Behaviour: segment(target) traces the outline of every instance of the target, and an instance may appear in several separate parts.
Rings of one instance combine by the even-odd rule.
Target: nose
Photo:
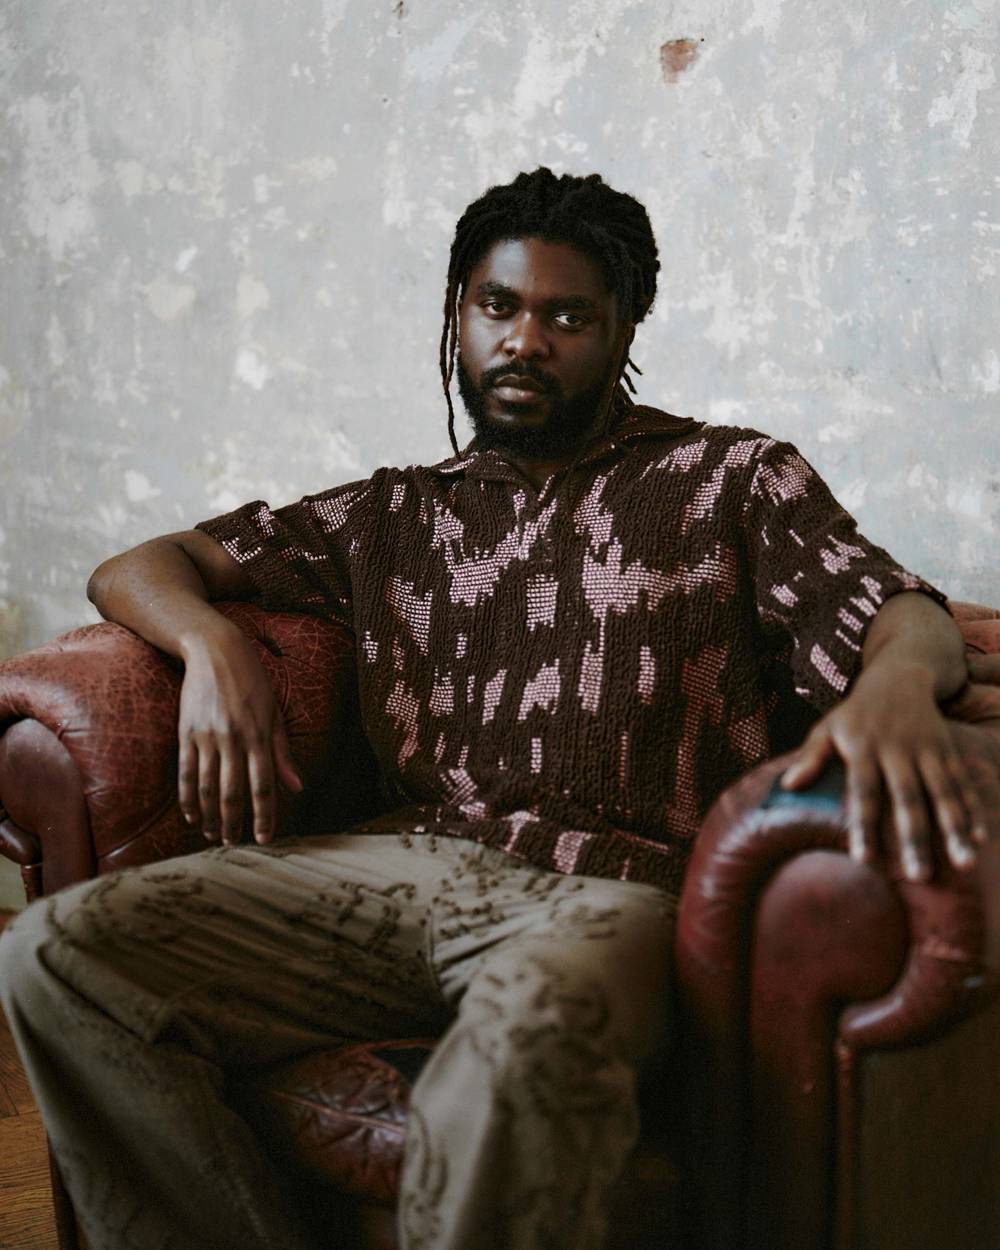
[[[550,347],[543,320],[526,310],[522,310],[509,321],[503,344],[504,353],[510,358],[526,360],[543,359],[549,355]]]

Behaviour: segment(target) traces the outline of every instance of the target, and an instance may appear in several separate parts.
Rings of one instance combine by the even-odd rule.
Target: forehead
[[[492,247],[470,272],[466,292],[474,297],[478,287],[485,283],[499,284],[517,293],[524,299],[550,299],[562,296],[583,296],[595,302],[609,302],[612,297],[599,264],[586,253],[569,244],[530,238],[501,240]]]

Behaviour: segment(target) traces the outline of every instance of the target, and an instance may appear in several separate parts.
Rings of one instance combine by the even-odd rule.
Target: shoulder
[[[805,482],[816,477],[815,472],[794,444],[786,440],[778,438],[752,427],[721,425],[704,425],[701,432],[705,442],[705,462],[732,470],[745,469],[755,483],[770,481],[775,476],[791,475]]]
[[[796,453],[792,445],[754,427],[727,425],[705,425],[703,429],[709,448],[715,456],[733,465],[741,464],[756,465],[789,451]]]
[[[754,462],[772,453],[772,448],[784,453],[798,454],[793,445],[752,427],[710,423],[705,421],[675,415],[648,405],[636,405],[619,430],[620,437],[627,439],[669,438],[679,446],[695,445],[715,457],[727,457],[732,462],[739,460]]]
[[[391,496],[394,488],[414,472],[413,467],[401,468],[382,466],[374,470],[370,476],[341,484],[303,497],[302,504],[321,507],[326,504],[337,502],[352,506],[377,507],[382,500]]]
[[[702,423],[669,447],[656,466],[686,478],[688,488],[705,507],[710,500],[721,511],[733,510],[744,517],[755,507],[776,507],[793,506],[827,498],[829,490],[814,469],[791,442],[773,436],[753,427]]]
[[[622,439],[649,445],[650,452],[662,447],[663,467],[675,467],[684,472],[714,472],[720,469],[727,471],[725,477],[740,478],[739,469],[755,470],[762,464],[777,462],[789,456],[798,457],[797,448],[753,427],[716,424],[673,416],[645,406],[637,407],[635,417],[621,428]],[[669,443],[664,447],[661,438],[669,438]]]

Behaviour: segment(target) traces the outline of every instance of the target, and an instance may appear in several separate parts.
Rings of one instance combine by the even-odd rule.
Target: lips
[[[495,387],[508,387],[536,392],[540,392],[543,388],[533,378],[523,375],[511,374],[501,376],[494,384]]]
[[[532,378],[521,375],[503,375],[493,385],[493,390],[502,401],[510,403],[533,403],[545,395],[544,388]]]

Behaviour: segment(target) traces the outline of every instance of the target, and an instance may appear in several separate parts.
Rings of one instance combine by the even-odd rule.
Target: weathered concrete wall
[[[279,502],[365,472],[381,462],[437,458],[448,450],[435,360],[447,248],[456,214],[487,185],[541,162],[572,172],[598,171],[647,202],[663,249],[662,293],[634,353],[645,370],[641,397],[684,413],[754,425],[796,440],[875,539],[956,596],[1000,603],[1000,358],[997,340],[1000,232],[997,57],[1000,16],[996,0],[847,0],[672,0],[521,0],[501,9],[469,0],[110,0],[7,0],[0,16],[0,448],[0,654],[26,648],[92,616],[82,593],[88,571],[105,555],[261,494]]]

